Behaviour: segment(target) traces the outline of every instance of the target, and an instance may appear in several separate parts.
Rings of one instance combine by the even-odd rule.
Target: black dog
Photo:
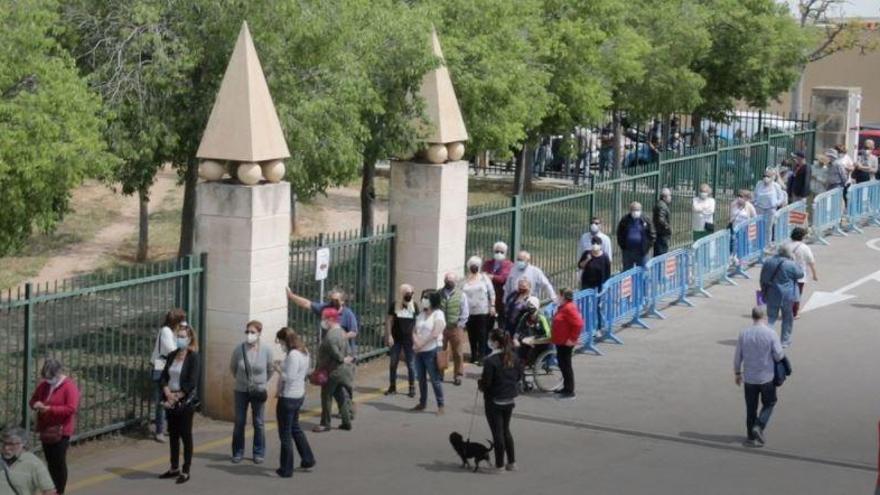
[[[478,472],[480,461],[490,462],[489,453],[493,450],[494,446],[492,442],[488,440],[489,448],[483,445],[475,442],[465,441],[459,433],[454,432],[449,435],[450,442],[456,452],[461,458],[463,463],[462,467],[470,467],[469,459],[474,459],[475,463],[474,472]]]

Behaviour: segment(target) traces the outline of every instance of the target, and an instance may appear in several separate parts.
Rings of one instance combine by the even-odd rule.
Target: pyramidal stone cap
[[[432,28],[431,39],[432,53],[443,61],[441,65],[425,74],[423,78],[419,93],[425,104],[425,113],[428,119],[428,131],[424,141],[430,144],[446,144],[460,142],[468,140],[467,133],[448,69],[446,66],[436,29]]]
[[[226,160],[240,162],[259,162],[288,158],[290,154],[246,21],[244,22],[239,34],[196,155],[199,159]]]

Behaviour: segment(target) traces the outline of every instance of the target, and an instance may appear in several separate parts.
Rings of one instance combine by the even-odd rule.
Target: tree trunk
[[[524,157],[527,146],[524,145],[518,156],[515,159],[515,171],[512,195],[522,195],[525,191],[530,180],[531,175],[527,169]]]
[[[182,212],[181,225],[178,256],[183,257],[193,253],[196,203],[196,187],[198,179],[198,161],[194,159],[190,159],[186,165],[184,197]]]
[[[374,181],[375,177],[375,169],[376,159],[367,159],[364,161],[362,178],[362,183],[360,196],[361,210],[361,227],[362,235],[368,235],[373,232],[374,224],[374,213],[375,191]]]
[[[297,229],[296,212],[296,206],[297,196],[295,192],[291,191],[290,200],[290,209],[291,229],[291,233],[295,234]]]
[[[612,124],[614,136],[614,144],[612,169],[616,175],[622,167],[625,155],[624,144],[624,138],[620,115],[619,111],[613,111]]]
[[[700,147],[704,144],[703,139],[703,132],[701,128],[702,114],[698,112],[694,112],[691,117],[692,120],[693,134],[692,146],[696,147]]]
[[[139,205],[139,219],[138,242],[136,257],[136,262],[142,262],[146,260],[148,255],[149,223],[149,188],[147,187],[138,191]]]
[[[803,106],[802,102],[803,96],[805,68],[800,71],[799,77],[792,87],[790,95],[791,101],[790,110],[792,114],[792,118],[799,118],[803,113]]]

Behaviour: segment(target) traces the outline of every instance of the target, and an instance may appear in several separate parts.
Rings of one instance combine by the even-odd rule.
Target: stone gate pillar
[[[232,419],[234,378],[228,369],[233,348],[243,343],[246,322],[258,319],[263,325],[261,345],[273,346],[275,331],[287,324],[287,301],[285,291],[289,278],[290,184],[281,180],[285,174],[283,160],[290,155],[247,25],[243,24],[196,156],[202,160],[199,171],[204,181],[197,185],[195,237],[195,251],[208,253],[208,267],[206,277],[206,319],[202,330],[206,335],[206,348],[200,351],[204,362],[204,413],[216,419]],[[267,404],[268,414],[274,412],[274,405]]]
[[[419,122],[426,134],[424,149],[412,161],[392,161],[390,187],[389,222],[397,227],[397,257],[395,277],[398,283],[410,283],[419,292],[424,289],[440,287],[445,272],[450,271],[462,274],[465,260],[468,189],[468,162],[460,160],[464,153],[464,143],[468,137],[449,73],[444,63],[424,76],[419,95],[424,100],[427,122]],[[436,30],[432,31],[430,39],[433,54],[442,60],[443,56]]]

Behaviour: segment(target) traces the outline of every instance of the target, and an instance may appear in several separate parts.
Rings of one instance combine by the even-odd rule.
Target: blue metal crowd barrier
[[[666,318],[657,310],[656,306],[661,299],[673,296],[677,297],[673,304],[682,303],[688,306],[694,306],[691,302],[687,300],[688,282],[690,263],[690,251],[686,249],[678,249],[650,259],[646,264],[643,278],[645,299],[648,314],[664,319]]]
[[[783,243],[790,239],[791,231],[794,227],[798,225],[797,221],[793,222],[792,219],[795,218],[799,220],[803,219],[802,223],[805,227],[807,205],[805,200],[801,200],[781,208],[774,213],[773,222],[774,243]]]
[[[847,213],[849,224],[849,229],[862,234],[860,223],[865,222],[869,222],[880,226],[880,221],[878,221],[876,207],[876,198],[880,197],[880,182],[874,180],[852,185],[848,191]]]
[[[610,340],[619,344],[623,343],[621,339],[614,334],[614,325],[620,321],[627,320],[629,324],[640,326],[647,329],[648,327],[641,319],[641,314],[645,304],[644,285],[645,270],[640,267],[635,267],[608,279],[598,297],[599,307],[602,317],[603,335],[601,340]]]
[[[843,212],[843,188],[836,188],[816,195],[813,201],[813,210],[812,221],[813,233],[817,241],[825,245],[830,244],[824,237],[825,232],[829,230],[840,235],[846,235],[840,228]]]
[[[733,275],[741,275],[746,278],[750,278],[746,272],[745,267],[753,263],[760,262],[764,254],[764,250],[767,245],[767,230],[765,226],[766,221],[765,217],[759,215],[734,227],[733,231],[736,259],[736,268]]]
[[[730,265],[731,249],[731,234],[729,229],[724,229],[697,240],[693,245],[693,251],[692,260],[694,276],[694,284],[697,291],[708,297],[712,297],[706,289],[708,284],[717,280],[724,281],[733,285],[737,285],[728,275]]]
[[[582,316],[584,321],[581,338],[583,344],[578,351],[584,352],[588,351],[598,355],[604,355],[595,345],[595,336],[598,325],[598,295],[594,289],[584,289],[577,291],[574,295],[574,302]],[[551,323],[557,307],[555,303],[551,303],[544,307],[544,313]]]

